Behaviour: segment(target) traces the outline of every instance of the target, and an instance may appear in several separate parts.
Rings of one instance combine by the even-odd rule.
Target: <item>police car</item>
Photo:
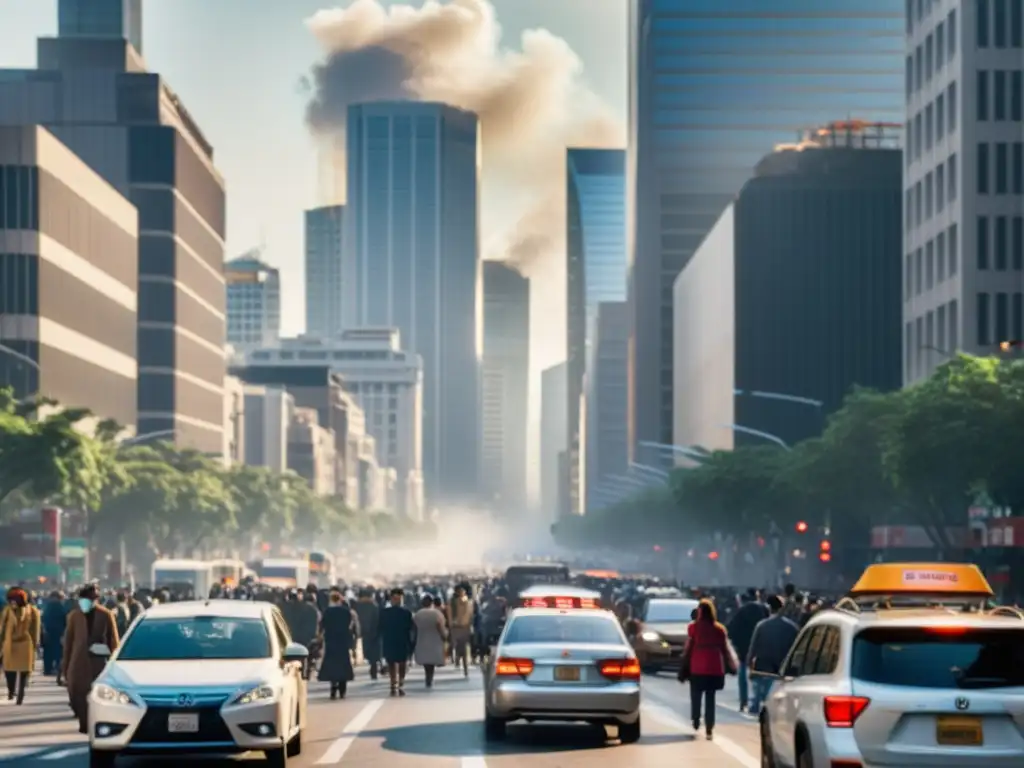
[[[803,627],[774,683],[759,719],[763,768],[867,768],[871,766],[926,766],[930,768],[1024,766],[1024,614],[1015,608],[992,606],[993,591],[977,566],[942,563],[907,563],[871,565],[848,595],[832,609],[819,612]]]

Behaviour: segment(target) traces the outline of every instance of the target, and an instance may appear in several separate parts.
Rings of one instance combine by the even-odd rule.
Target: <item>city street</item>
[[[735,681],[731,679],[718,708],[715,741],[707,742],[702,733],[695,738],[688,721],[687,690],[668,674],[644,679],[643,737],[638,744],[623,747],[595,729],[579,725],[512,725],[505,743],[486,744],[483,738],[481,677],[474,669],[468,681],[451,669],[440,669],[434,691],[424,690],[421,671],[413,669],[407,682],[408,697],[390,699],[385,682],[370,682],[362,666],[346,700],[331,702],[325,684],[311,683],[309,719],[301,755],[288,763],[296,768],[331,765],[400,768],[513,768],[526,762],[536,768],[598,768],[622,765],[638,768],[685,764],[721,768],[756,768],[759,764],[756,726],[753,719],[736,711]],[[20,766],[54,765],[63,768],[86,768],[88,761],[84,740],[70,716],[65,691],[48,678],[36,677],[21,708],[0,700],[0,762]],[[172,765],[176,760],[124,760],[119,766]],[[238,758],[245,761],[263,759],[258,753]],[[214,766],[224,760],[201,760]]]

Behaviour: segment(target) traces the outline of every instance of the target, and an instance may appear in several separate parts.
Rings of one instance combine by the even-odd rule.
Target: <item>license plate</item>
[[[567,682],[570,681],[579,681],[580,677],[580,671],[578,667],[569,667],[564,666],[560,667],[556,667],[554,671],[554,680],[559,681]]]
[[[937,720],[937,743],[941,745],[956,746],[979,746],[983,744],[983,729],[981,717],[951,716],[939,716]]]
[[[168,733],[197,733],[199,730],[199,718],[198,714],[171,714],[168,719]]]

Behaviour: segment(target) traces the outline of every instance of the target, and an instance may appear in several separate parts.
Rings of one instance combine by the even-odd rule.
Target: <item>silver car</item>
[[[119,754],[150,755],[205,753],[226,754],[263,751],[272,766],[285,766],[288,758],[301,753],[303,729],[306,723],[307,685],[302,673],[308,654],[306,647],[292,642],[285,621],[271,603],[212,600],[155,605],[136,620],[113,655],[102,645],[90,649],[97,655],[110,656],[105,669],[93,685],[89,698],[90,767],[111,766]]]
[[[614,614],[598,609],[519,608],[511,613],[492,656],[485,669],[485,735],[490,741],[504,738],[506,724],[514,720],[582,722],[617,726],[621,743],[635,743],[641,736],[640,704],[641,700],[640,665]]]

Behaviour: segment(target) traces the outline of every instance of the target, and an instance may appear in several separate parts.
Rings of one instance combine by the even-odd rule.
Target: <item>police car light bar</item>
[[[600,601],[590,598],[568,597],[536,597],[522,599],[522,607],[529,608],[581,609],[600,609]]]

